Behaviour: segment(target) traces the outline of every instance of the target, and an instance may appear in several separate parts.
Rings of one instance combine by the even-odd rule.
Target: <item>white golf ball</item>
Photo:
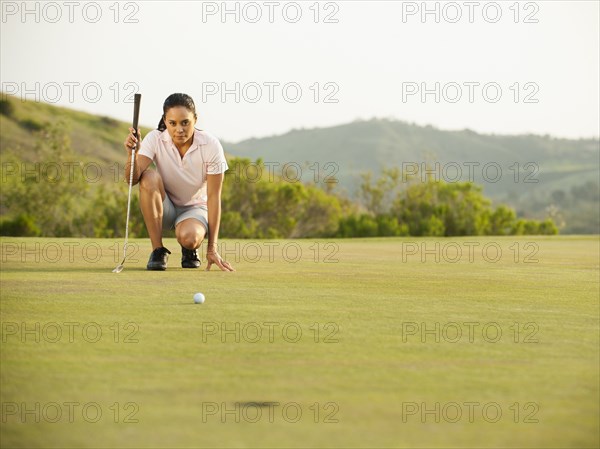
[[[194,294],[193,299],[194,299],[194,303],[199,304],[203,304],[205,301],[205,297],[202,293],[198,292],[199,293]]]

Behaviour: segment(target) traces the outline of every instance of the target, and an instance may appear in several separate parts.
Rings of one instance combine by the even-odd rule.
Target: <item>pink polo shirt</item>
[[[175,206],[207,206],[207,198],[206,179],[208,174],[219,174],[225,172],[228,168],[223,149],[218,139],[209,133],[196,129],[194,133],[193,142],[182,159],[167,130],[163,131],[156,130],[152,131],[143,139],[139,153],[153,160],[160,175],[161,175],[166,192]]]

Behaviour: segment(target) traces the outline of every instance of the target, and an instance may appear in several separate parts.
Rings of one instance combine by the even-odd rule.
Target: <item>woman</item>
[[[163,246],[162,237],[163,228],[175,228],[176,238],[182,248],[182,259],[181,264],[183,268],[200,268],[197,250],[208,236],[206,271],[214,264],[224,271],[234,271],[231,265],[220,257],[217,247],[221,213],[221,190],[225,172],[228,168],[222,147],[218,139],[207,132],[195,129],[197,117],[193,99],[186,94],[178,93],[169,96],[164,102],[163,113],[157,129],[149,133],[143,140],[134,164],[133,183],[140,183],[140,206],[153,248],[147,266],[147,270],[166,270],[169,250]],[[125,168],[126,177],[130,174],[131,151],[139,143],[134,129],[130,128],[130,133],[123,144],[130,155]],[[157,170],[148,168],[153,161]],[[137,135],[141,139],[139,129]]]

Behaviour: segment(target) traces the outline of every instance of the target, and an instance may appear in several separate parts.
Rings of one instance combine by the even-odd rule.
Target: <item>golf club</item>
[[[112,271],[115,273],[119,273],[123,270],[126,257],[128,238],[128,233],[130,212],[131,196],[133,180],[133,175],[135,162],[136,150],[139,144],[139,140],[132,150],[131,155],[130,173],[127,205],[126,226],[124,248],[124,257],[121,263]],[[133,127],[136,137],[140,138],[137,132],[141,98],[141,94],[135,94],[134,99],[134,108]]]

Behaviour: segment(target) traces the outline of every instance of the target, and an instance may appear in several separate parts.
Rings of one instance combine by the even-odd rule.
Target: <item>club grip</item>
[[[132,126],[136,132],[137,133],[139,117],[140,108],[141,100],[141,94],[137,93],[134,96],[134,109],[133,124]]]

